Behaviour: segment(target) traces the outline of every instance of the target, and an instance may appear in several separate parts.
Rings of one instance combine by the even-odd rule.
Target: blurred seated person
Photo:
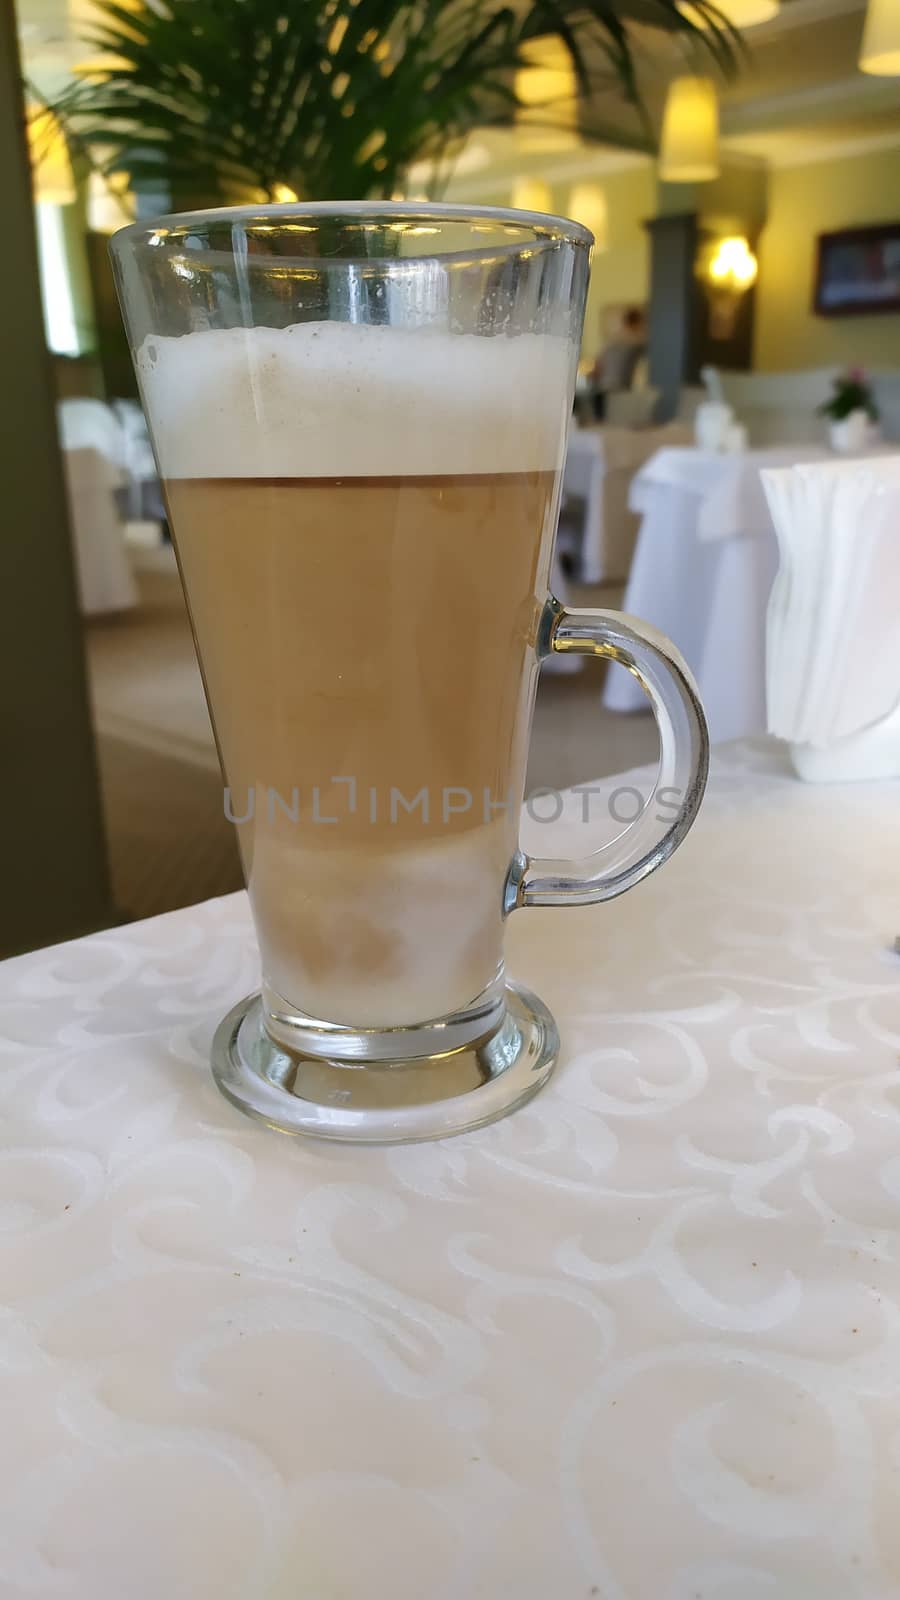
[[[644,312],[640,307],[629,307],[623,314],[620,327],[597,357],[594,366],[594,414],[598,421],[603,419],[606,407],[607,393],[632,389],[636,374],[646,355],[646,324]]]

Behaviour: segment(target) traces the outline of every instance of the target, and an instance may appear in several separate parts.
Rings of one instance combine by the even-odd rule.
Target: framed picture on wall
[[[818,252],[814,304],[816,314],[827,317],[900,311],[900,221],[821,234],[817,240]]]

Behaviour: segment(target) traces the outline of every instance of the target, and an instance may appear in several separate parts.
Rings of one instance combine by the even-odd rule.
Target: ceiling
[[[740,159],[779,165],[828,158],[838,153],[900,141],[900,80],[865,76],[856,67],[866,0],[783,0],[778,18],[745,33],[750,56],[737,80],[721,89],[721,122],[724,147]],[[582,134],[535,127],[474,135],[457,171],[467,171],[471,191],[480,172],[539,170],[546,164],[575,163],[590,150],[593,170],[603,161],[620,166],[628,162],[627,150],[646,149],[646,132],[635,112],[624,103],[617,91],[600,88],[580,117]],[[68,83],[71,67],[87,54],[79,38],[90,24],[91,0],[17,0],[22,54],[26,76],[48,97],[58,94]],[[634,29],[641,60],[640,85],[652,122],[658,129],[667,82],[680,70],[690,70],[677,39],[643,27]],[[607,152],[598,151],[598,138]]]
[[[900,139],[900,80],[871,77],[857,67],[866,0],[782,0],[780,14],[770,22],[746,31],[747,58],[736,79],[720,88],[721,131],[724,147],[749,158],[779,164],[830,156],[861,141]],[[676,37],[661,36],[658,31],[638,30],[641,51],[640,88],[654,127],[659,130],[668,82],[678,71],[693,70],[684,59],[684,47]],[[585,124],[590,131],[601,132],[612,126],[620,137],[640,142],[640,120],[611,93],[594,95]]]
[[[722,103],[722,130],[727,147],[779,164],[834,156],[873,143],[900,142],[900,80],[862,74],[857,65],[865,11],[865,0],[789,0],[776,20],[748,33],[751,56],[748,71],[724,92]]]

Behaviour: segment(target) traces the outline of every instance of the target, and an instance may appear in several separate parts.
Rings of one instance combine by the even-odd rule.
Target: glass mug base
[[[406,1143],[441,1138],[485,1126],[527,1102],[547,1080],[556,1063],[560,1041],[555,1021],[541,1000],[521,986],[507,981],[498,1018],[489,1034],[447,1050],[447,1033],[435,1028],[433,1054],[421,1052],[426,1030],[395,1028],[380,1034],[355,1036],[374,1052],[366,1057],[311,1054],[276,1041],[263,1026],[263,998],[257,993],[240,1002],[219,1025],[212,1045],[212,1070],[220,1090],[238,1109],[278,1130],[339,1141],[372,1144]],[[414,1036],[413,1053],[404,1054],[406,1033]]]

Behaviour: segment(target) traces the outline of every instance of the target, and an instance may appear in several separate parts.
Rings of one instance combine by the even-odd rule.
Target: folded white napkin
[[[859,745],[859,737],[875,737],[880,753],[873,763],[880,772],[884,767],[884,721],[895,712],[900,719],[900,456],[883,456],[868,460],[820,462],[761,473],[778,541],[780,565],[770,600],[767,624],[767,702],[769,731],[797,748],[806,747],[822,752],[804,776],[874,776],[872,753]],[[897,731],[894,769],[900,773],[900,735]]]

